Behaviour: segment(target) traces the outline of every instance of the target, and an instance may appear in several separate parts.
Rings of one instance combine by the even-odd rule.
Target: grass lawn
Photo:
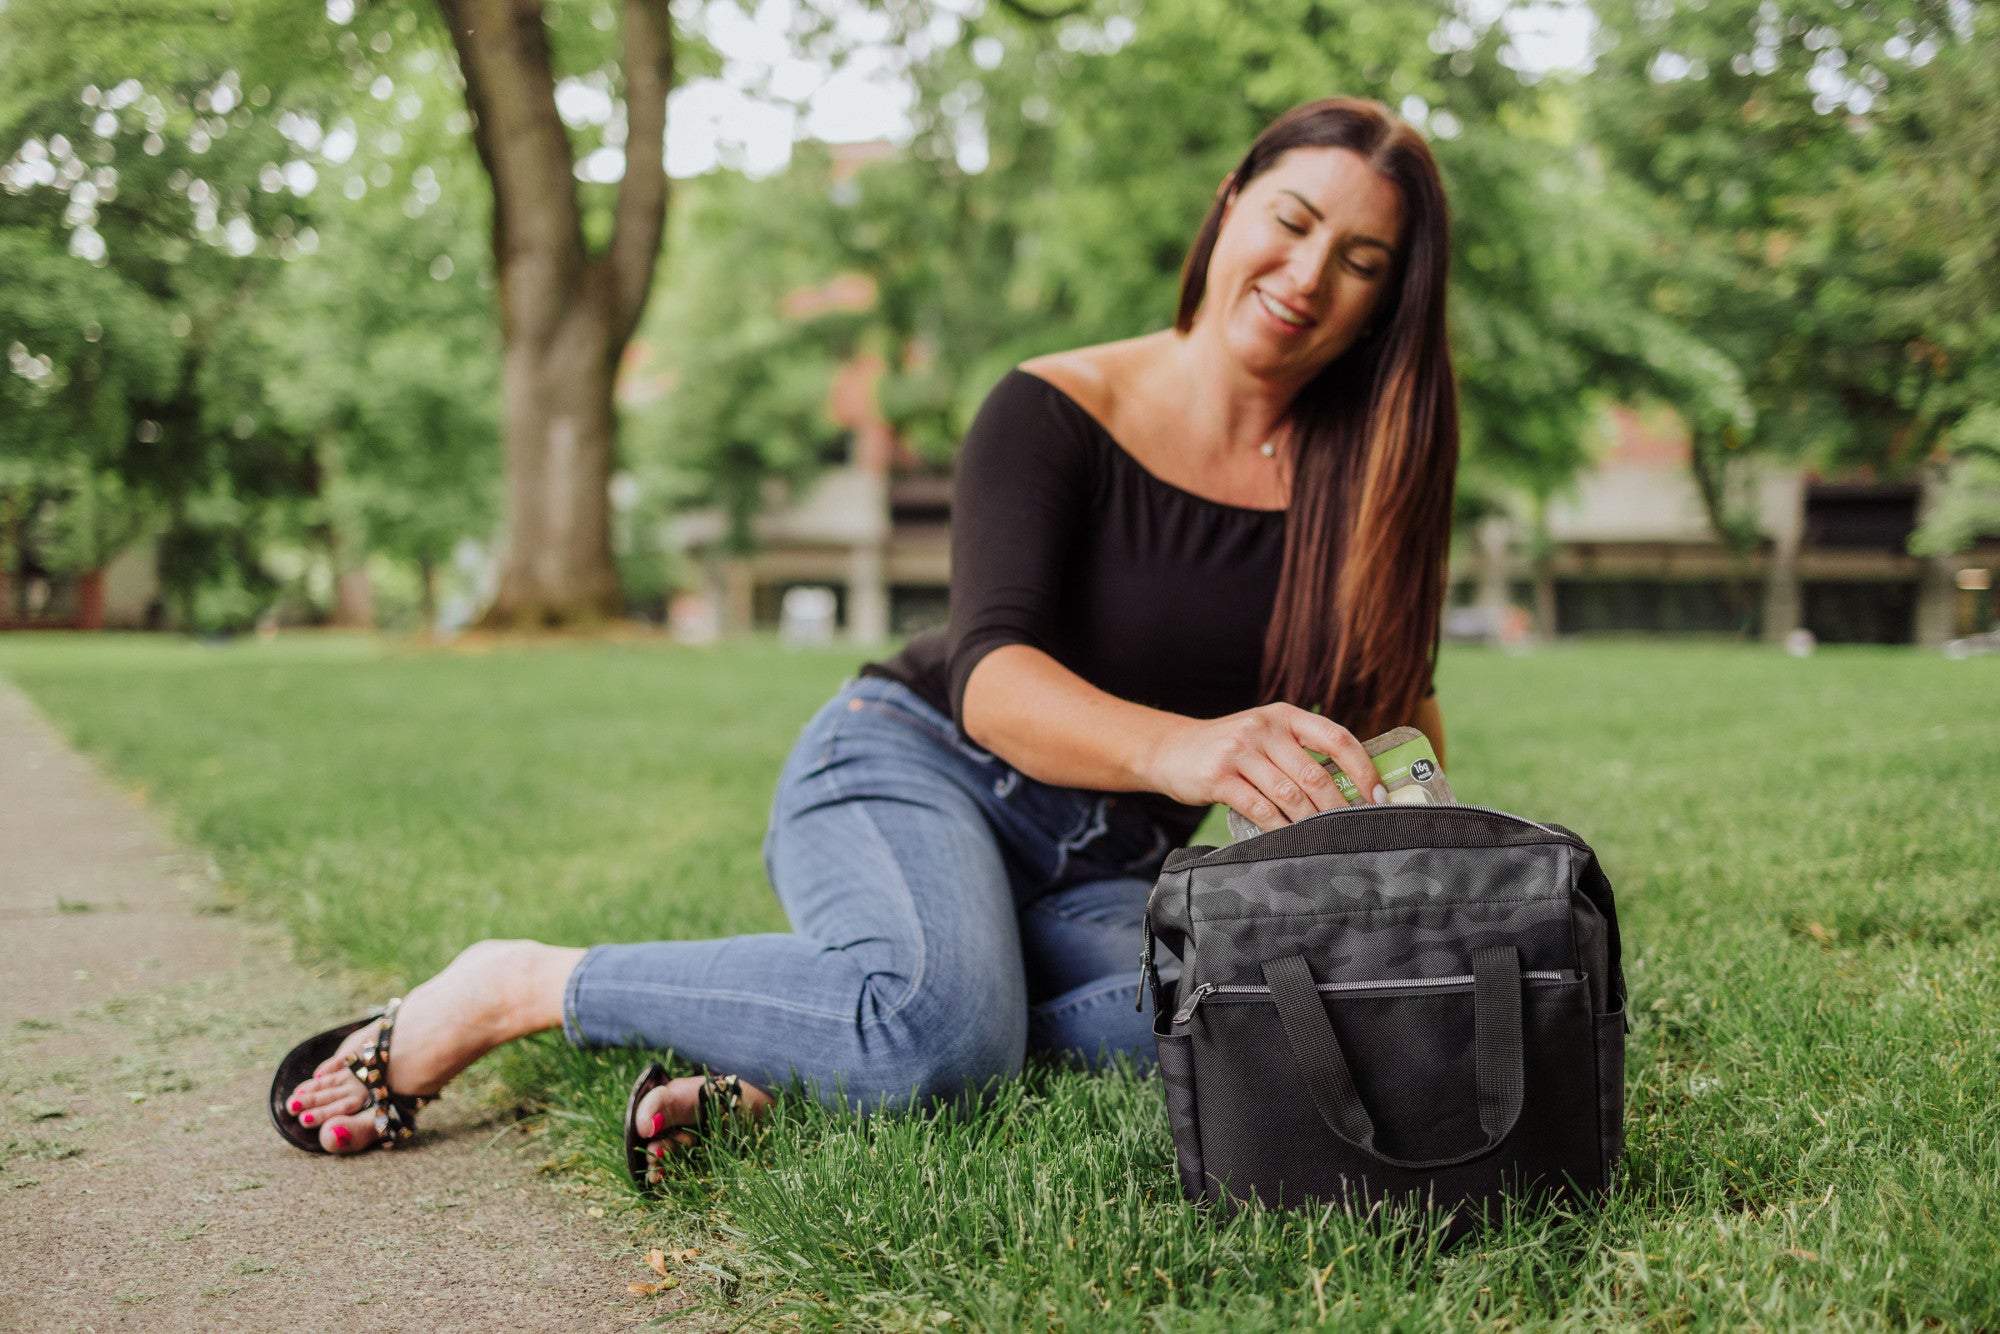
[[[1441,677],[1453,785],[1464,799],[1570,824],[1597,845],[1619,894],[1637,1026],[1630,1039],[1626,1175],[1603,1213],[1561,1217],[1524,1210],[1480,1242],[1440,1252],[1419,1229],[1368,1228],[1335,1213],[1200,1219],[1179,1200],[1157,1083],[1034,1067],[974,1118],[886,1117],[860,1124],[790,1103],[760,1142],[732,1144],[676,1178],[658,1227],[683,1240],[720,1228],[742,1279],[726,1288],[753,1323],[805,1329],[1272,1330],[1300,1327],[2000,1327],[2000,659],[1954,663],[1909,651],[1825,651],[1806,661],[1733,646],[1600,645],[1518,657],[1449,653]],[[218,856],[233,895],[289,924],[307,949],[395,985],[417,980],[476,937],[526,935],[565,944],[783,929],[758,848],[777,767],[800,725],[857,661],[853,654],[598,644],[447,653],[334,637],[210,648],[161,639],[0,638],[0,667],[88,750]],[[515,1051],[505,1072],[582,1149],[582,1170],[612,1183],[619,1110],[636,1054],[573,1052],[551,1039]]]

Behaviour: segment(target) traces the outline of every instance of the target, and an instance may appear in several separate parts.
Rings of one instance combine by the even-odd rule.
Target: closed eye
[[[1285,218],[1281,217],[1277,220],[1286,230],[1296,235],[1305,235],[1308,228]]]

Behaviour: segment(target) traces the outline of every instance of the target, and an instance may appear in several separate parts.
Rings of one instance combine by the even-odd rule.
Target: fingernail
[[[310,1113],[306,1113],[301,1117],[302,1125],[311,1126],[316,1122],[314,1116]]]
[[[652,1120],[652,1133],[656,1135],[663,1129],[664,1123],[664,1112],[657,1112]]]
[[[1372,799],[1375,804],[1387,804],[1389,799],[1386,787],[1379,783],[1373,790]]]
[[[301,1100],[294,1098],[289,1105],[289,1110],[295,1114],[301,1111],[302,1105]]]
[[[333,1133],[337,1143],[343,1146],[347,1145],[351,1139],[351,1132],[345,1126],[337,1126],[333,1128]]]

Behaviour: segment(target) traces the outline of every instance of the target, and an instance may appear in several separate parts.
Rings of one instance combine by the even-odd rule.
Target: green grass
[[[851,1120],[789,1102],[760,1141],[734,1143],[675,1178],[658,1222],[680,1236],[717,1228],[731,1240],[725,1291],[753,1323],[800,1327],[1080,1330],[1533,1327],[2000,1327],[2000,664],[1896,651],[1824,651],[1807,661],[1731,646],[1597,645],[1521,657],[1454,652],[1441,675],[1453,782],[1463,798],[1573,825],[1599,848],[1618,890],[1638,1026],[1630,1038],[1625,1182],[1601,1213],[1519,1212],[1483,1241],[1443,1252],[1416,1222],[1366,1226],[1335,1213],[1201,1219],[1179,1201],[1156,1083],[1033,1066],[978,1115]],[[208,648],[162,641],[19,638],[0,642],[0,663],[73,737],[217,854],[232,894],[288,923],[307,948],[390,983],[416,980],[481,935],[528,935],[568,944],[783,928],[762,876],[758,845],[778,764],[798,728],[856,661],[851,654],[596,645],[442,654],[332,638]],[[506,1076],[550,1107],[591,1170],[610,1176],[629,1053],[575,1053],[554,1040],[521,1045]]]

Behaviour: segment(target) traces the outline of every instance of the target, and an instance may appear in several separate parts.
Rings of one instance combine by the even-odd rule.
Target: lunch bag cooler
[[[1182,1190],[1188,1199],[1233,1210],[1253,1199],[1274,1209],[1330,1200],[1352,1207],[1399,1200],[1450,1211],[1464,1230],[1505,1194],[1586,1197],[1606,1192],[1622,1147],[1625,992],[1612,890],[1590,847],[1569,830],[1474,806],[1371,806],[1330,811],[1223,848],[1193,846],[1170,853],[1149,897],[1141,977],[1154,993],[1154,1030]],[[1177,983],[1162,983],[1153,962],[1156,940],[1182,961]]]

